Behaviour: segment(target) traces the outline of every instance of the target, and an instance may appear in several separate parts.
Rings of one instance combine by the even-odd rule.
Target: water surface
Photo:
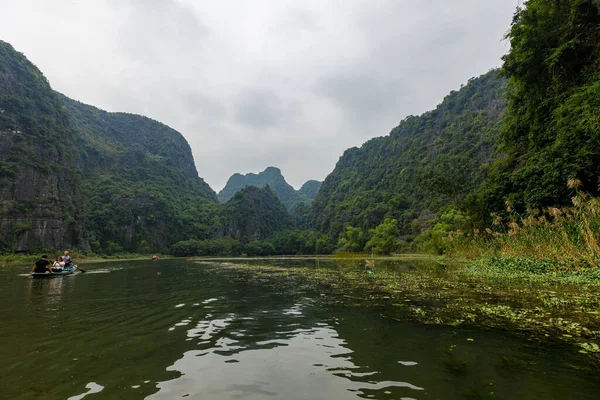
[[[252,399],[492,399],[598,399],[600,382],[585,371],[585,361],[560,345],[530,343],[504,333],[424,325],[387,319],[384,310],[319,300],[330,295],[326,290],[266,276],[258,281],[236,270],[220,268],[217,262],[197,263],[181,260],[167,260],[156,262],[120,262],[85,265],[89,273],[50,279],[32,279],[17,275],[29,269],[16,267],[0,270],[0,398],[13,399]],[[276,263],[293,266],[295,262],[281,260]]]

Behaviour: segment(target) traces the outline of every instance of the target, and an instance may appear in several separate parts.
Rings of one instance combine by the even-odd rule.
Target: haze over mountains
[[[220,202],[227,202],[236,193],[247,186],[263,187],[268,185],[287,209],[292,213],[299,203],[310,205],[315,198],[322,182],[312,180],[307,182],[297,191],[290,185],[286,181],[282,174],[280,169],[275,167],[269,167],[257,174],[251,173],[243,175],[236,173],[230,177],[225,187],[217,195]]]

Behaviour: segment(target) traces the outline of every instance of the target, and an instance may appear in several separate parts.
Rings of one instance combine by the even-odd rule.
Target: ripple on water
[[[414,366],[418,364],[417,362],[411,361],[398,361],[398,363],[403,365],[406,366]]]
[[[114,268],[112,269],[98,269],[87,271],[86,270],[86,274],[90,275],[97,274],[108,274],[112,272],[110,271],[116,271],[122,269],[120,268]]]

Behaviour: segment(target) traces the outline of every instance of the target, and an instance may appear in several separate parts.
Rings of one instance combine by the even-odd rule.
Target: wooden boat
[[[30,275],[35,278],[44,278],[59,277],[67,275],[70,275],[74,273],[78,270],[77,265],[71,265],[67,267],[66,267],[61,271],[57,271],[51,274],[50,272],[38,273],[31,273]]]

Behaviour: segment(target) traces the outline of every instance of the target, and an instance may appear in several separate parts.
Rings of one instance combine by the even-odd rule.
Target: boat
[[[66,275],[70,275],[77,271],[78,269],[77,265],[70,265],[66,267],[61,271],[57,271],[51,274],[50,272],[38,273],[31,273],[30,275],[35,278],[47,278],[64,276]]]

